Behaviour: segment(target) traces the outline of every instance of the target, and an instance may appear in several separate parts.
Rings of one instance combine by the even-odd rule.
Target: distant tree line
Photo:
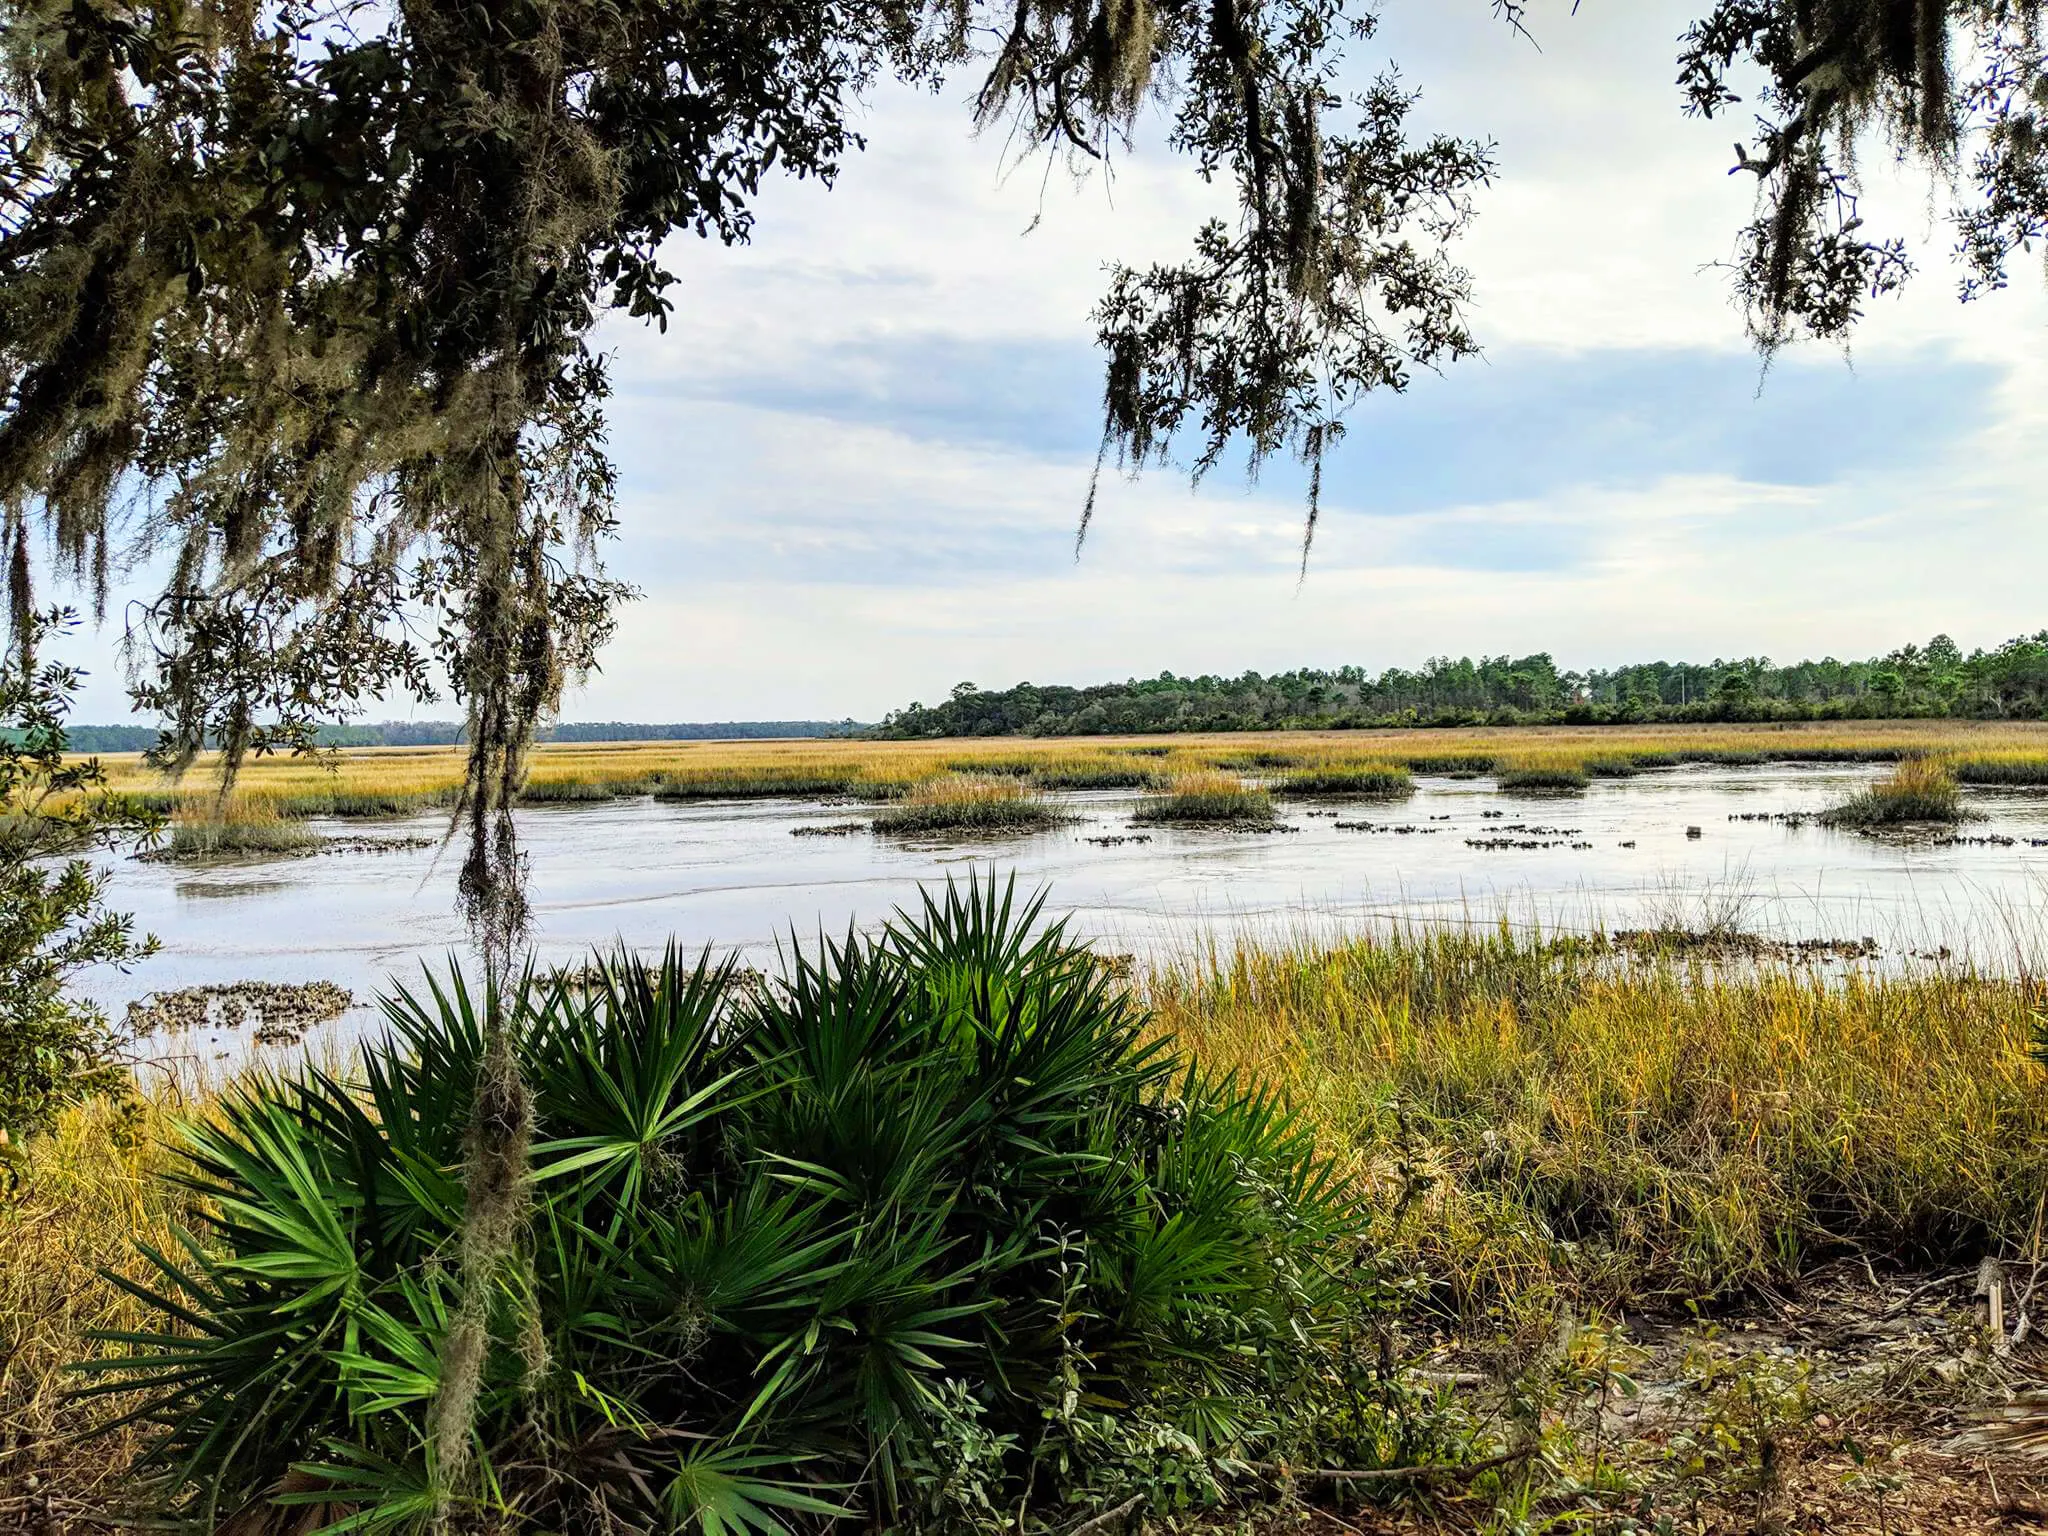
[[[565,723],[540,729],[539,740],[557,742],[664,741],[851,736],[866,728],[851,719],[836,722],[811,720],[649,724],[630,722]],[[374,724],[324,725],[318,728],[318,744],[331,747],[412,746],[446,746],[466,743],[464,725],[453,721],[397,721]],[[68,726],[69,745],[75,753],[96,754],[145,751],[158,743],[160,734],[155,727],[136,725]]]
[[[897,738],[1015,735],[1071,735],[1271,729],[1498,724],[1686,722],[1915,717],[2048,718],[2048,630],[1965,655],[1946,634],[1866,661],[1808,660],[1781,666],[1762,656],[1697,663],[1652,661],[1605,670],[1560,671],[1549,652],[1522,657],[1433,658],[1415,670],[1392,668],[1375,675],[1358,666],[1263,675],[1179,677],[1173,674],[1079,688],[1025,683],[997,692],[962,683],[939,705],[913,704],[888,716],[875,734]]]

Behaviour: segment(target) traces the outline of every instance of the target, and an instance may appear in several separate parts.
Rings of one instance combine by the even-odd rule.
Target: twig
[[[1263,1476],[1313,1482],[1405,1481],[1439,1479],[1464,1482],[1499,1467],[1531,1458],[1535,1453],[1534,1446],[1506,1452],[1479,1462],[1461,1466],[1426,1464],[1366,1470],[1336,1469],[1297,1469],[1274,1463],[1254,1462],[1240,1463],[1248,1469]]]
[[[1914,1288],[1882,1314],[1883,1318],[1895,1317],[1905,1312],[1919,1297],[1928,1292],[1974,1278],[1975,1271],[1961,1271],[1928,1281]]]
[[[1096,1531],[1104,1529],[1136,1510],[1144,1501],[1144,1495],[1136,1495],[1122,1504],[1084,1520],[1069,1532],[1067,1536],[1089,1536]]]

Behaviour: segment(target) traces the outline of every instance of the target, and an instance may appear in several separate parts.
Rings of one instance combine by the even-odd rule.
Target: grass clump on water
[[[1002,833],[1040,831],[1061,823],[1065,818],[1019,778],[1009,775],[952,773],[915,783],[901,799],[879,810],[874,820],[875,830],[887,833],[971,832]]]
[[[1952,823],[1967,819],[1956,772],[1948,760],[1930,755],[1903,758],[1891,773],[1821,815],[1826,824],[1845,827],[1868,827],[1916,823]]]
[[[174,861],[221,856],[310,852],[326,840],[302,822],[282,815],[276,803],[268,798],[236,797],[224,803],[189,808],[172,820],[169,841],[161,855]]]
[[[1205,825],[1256,826],[1272,825],[1277,816],[1268,791],[1249,784],[1236,774],[1217,770],[1193,770],[1173,776],[1163,792],[1143,799],[1136,813],[1137,822],[1149,824],[1171,823]]]
[[[1586,763],[1577,759],[1558,757],[1545,759],[1528,759],[1499,765],[1495,771],[1497,787],[1502,791],[1512,793],[1545,792],[1576,792],[1587,788],[1591,778]]]
[[[1402,764],[1383,762],[1332,762],[1306,766],[1285,774],[1274,786],[1274,791],[1285,797],[1351,797],[1389,799],[1403,797],[1414,792],[1410,770]]]

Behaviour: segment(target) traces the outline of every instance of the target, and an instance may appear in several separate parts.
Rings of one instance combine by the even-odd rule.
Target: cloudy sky
[[[1385,0],[1382,32],[1355,55],[1362,74],[1394,61],[1423,96],[1421,123],[1497,140],[1500,174],[1461,253],[1477,281],[1473,324],[1487,355],[1360,410],[1331,470],[1310,578],[1296,584],[1302,488],[1284,466],[1255,486],[1226,473],[1196,489],[1168,471],[1108,482],[1082,559],[1073,539],[1098,432],[1099,373],[1087,318],[1107,261],[1174,254],[1215,202],[1188,169],[1149,151],[1089,185],[1006,162],[1002,140],[968,132],[964,82],[936,98],[885,90],[866,113],[870,147],[830,191],[803,183],[771,188],[751,247],[678,249],[680,314],[664,336],[622,323],[606,331],[620,390],[612,412],[624,507],[613,569],[642,588],[597,676],[566,702],[567,719],[868,718],[970,679],[984,686],[1347,664],[1412,665],[1431,655],[1548,649],[1570,666],[1663,656],[1870,654],[1946,630],[1967,648],[2048,623],[2040,596],[2048,527],[2036,503],[2048,461],[2047,304],[2036,272],[1992,302],[1960,308],[1942,255],[1949,238],[1922,185],[1876,179],[1871,219],[1929,244],[1912,292],[1873,311],[1850,357],[1820,349],[1786,357],[1763,379],[1716,271],[1749,209],[1749,179],[1726,177],[1736,125],[1686,121],[1672,85],[1675,39],[1700,0],[1552,0],[1535,13],[1540,50],[1493,22],[1487,0]],[[125,717],[112,666],[100,665],[82,719]]]

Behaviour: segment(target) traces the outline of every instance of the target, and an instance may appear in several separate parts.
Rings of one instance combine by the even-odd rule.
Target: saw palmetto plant
[[[1273,1099],[1191,1071],[1147,1033],[1147,1016],[1063,930],[994,885],[951,890],[871,940],[851,937],[796,954],[772,984],[706,960],[610,958],[573,974],[526,976],[503,1001],[534,1096],[533,1210],[517,1263],[501,1270],[484,1352],[471,1359],[447,1351],[464,1227],[463,1165],[485,1009],[458,971],[388,1001],[389,1036],[365,1048],[355,1080],[310,1071],[245,1087],[189,1132],[189,1183],[214,1214],[141,1290],[159,1325],[126,1334],[124,1355],[93,1367],[108,1390],[143,1391],[158,1506],[204,1523],[254,1529],[306,1518],[401,1530],[443,1516],[503,1529],[766,1530],[861,1515],[942,1527],[970,1502],[1089,1505],[1138,1459],[1279,1456],[1340,1422],[1352,1455],[1416,1453],[1399,1412],[1329,1399],[1332,1347],[1371,1317],[1378,1283],[1360,1255],[1360,1212]],[[453,1368],[475,1372],[471,1473],[452,1491],[429,1424]]]

